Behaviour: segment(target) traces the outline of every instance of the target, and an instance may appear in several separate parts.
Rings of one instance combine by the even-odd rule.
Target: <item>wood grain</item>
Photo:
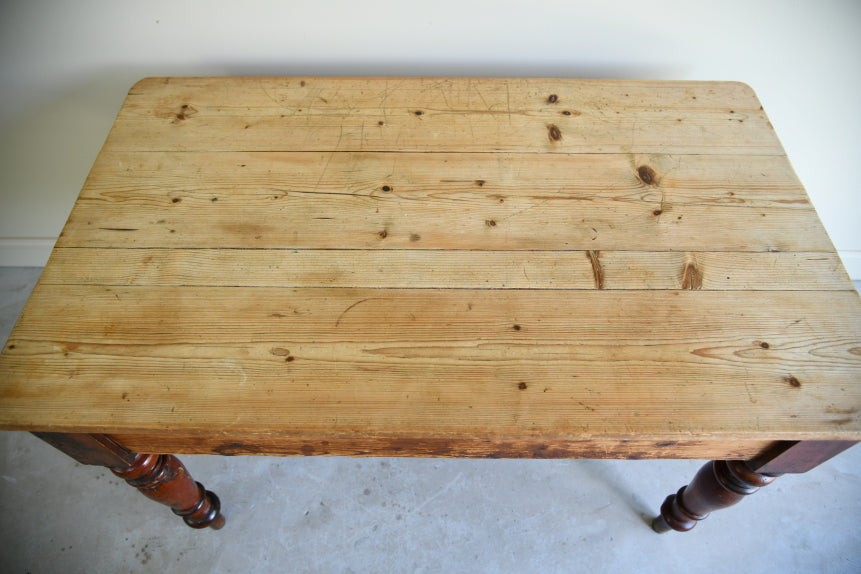
[[[471,437],[414,435],[400,433],[395,436],[367,436],[355,435],[344,437],[325,435],[281,436],[232,434],[229,438],[207,435],[158,434],[113,436],[115,440],[131,448],[156,452],[174,452],[179,454],[256,455],[291,456],[386,456],[480,458],[524,458],[545,459],[568,458],[619,459],[650,459],[671,458],[747,460],[767,451],[775,443],[768,441],[734,440],[706,441],[684,439],[676,440],[618,437],[585,438],[581,436],[534,436],[530,437],[478,436]]]

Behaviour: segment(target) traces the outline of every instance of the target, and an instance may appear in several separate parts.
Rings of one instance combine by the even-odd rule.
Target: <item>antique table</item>
[[[171,506],[192,527],[224,525],[217,497],[193,481],[173,453],[454,457],[713,458],[688,486],[666,500],[654,529],[688,530],[711,510],[728,506],[783,473],[806,471],[861,439],[861,302],[754,92],[740,83],[536,79],[148,78],[133,86],[0,360],[0,428],[31,431],[81,462],[107,466],[148,496]]]

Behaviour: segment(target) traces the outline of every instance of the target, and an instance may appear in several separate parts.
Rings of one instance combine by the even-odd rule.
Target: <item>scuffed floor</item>
[[[60,572],[65,574],[103,572],[344,572],[655,572],[698,571],[861,572],[861,445],[806,474],[785,476],[737,506],[717,513],[688,533],[655,535],[646,524],[665,496],[692,478],[702,461],[470,460],[315,457],[295,458],[182,456],[192,475],[221,497],[228,525],[221,531],[192,531],[167,509],[144,498],[105,469],[80,465],[27,433],[0,431],[0,572]],[[0,267],[0,341],[5,341],[41,269]]]

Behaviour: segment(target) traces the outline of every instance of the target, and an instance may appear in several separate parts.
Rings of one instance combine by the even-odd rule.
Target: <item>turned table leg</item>
[[[687,531],[693,528],[697,522],[706,518],[710,512],[736,504],[744,497],[755,492],[761,487],[773,481],[775,477],[753,472],[742,461],[712,461],[702,467],[688,486],[684,486],[675,494],[669,495],[661,507],[661,514],[653,520],[652,527],[659,534],[670,530]]]
[[[668,496],[661,507],[661,514],[653,520],[652,527],[658,534],[671,530],[688,531],[713,511],[731,506],[770,483],[780,474],[806,472],[855,444],[850,441],[804,441],[800,442],[780,442],[762,456],[751,461],[711,461],[699,470],[690,484],[681,488],[678,493]]]
[[[225,523],[225,518],[220,512],[220,502],[218,497],[193,479],[183,464],[174,455],[138,454],[129,452],[105,435],[92,434],[42,433],[32,433],[83,464],[105,466],[149,498],[168,506],[191,527],[220,529]]]

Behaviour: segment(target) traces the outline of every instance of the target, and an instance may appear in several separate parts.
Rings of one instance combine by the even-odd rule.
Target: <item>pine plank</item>
[[[650,236],[649,250],[716,251],[814,251],[833,252],[833,247],[813,209],[779,208],[765,210],[695,205],[659,208],[651,205],[617,203],[584,207],[564,199],[498,203],[487,201],[485,205],[465,204],[456,208],[435,200],[409,202],[353,196],[288,194],[223,200],[189,199],[174,204],[154,205],[147,200],[112,203],[82,199],[77,202],[57,245],[99,247],[346,248],[375,249],[385,248],[464,249],[625,250]]]
[[[42,276],[41,284],[80,285],[304,287],[548,289],[691,289],[714,290],[853,290],[853,285],[836,254],[809,252],[745,253],[725,252],[569,251],[382,250],[208,249],[84,249],[58,248]],[[692,271],[697,279],[691,282]]]
[[[120,434],[158,429],[185,432],[287,433],[292,432],[371,433],[424,432],[511,435],[622,435],[723,437],[861,437],[861,425],[854,415],[861,406],[861,392],[855,382],[861,374],[861,315],[856,292],[828,292],[827,297],[843,314],[822,310],[820,292],[629,292],[585,291],[562,299],[548,291],[214,288],[148,288],[39,285],[0,365],[1,425],[9,429],[31,424],[72,432],[82,427]]]
[[[834,251],[786,157],[735,158],[731,156],[553,156],[465,154],[197,154],[108,154],[98,160],[59,240],[58,246],[143,247],[321,248],[540,249],[625,250],[648,235],[651,250]]]
[[[663,204],[681,205],[726,206],[753,208],[810,208],[808,197],[786,156],[735,156],[731,155],[454,153],[304,152],[143,152],[101,152],[81,193],[82,198],[108,202],[147,201],[158,206],[179,197],[221,201],[227,196],[299,194],[332,194],[417,201],[440,200],[455,208],[466,203],[488,204],[511,199],[539,201],[552,197],[590,205],[597,203],[643,203],[655,208]],[[653,172],[651,183],[645,183],[638,170],[644,166]]]
[[[401,78],[397,80],[365,78],[147,78],[132,88],[105,146],[112,151],[433,151],[482,152],[515,151],[542,153],[715,153],[780,155],[784,152],[755,94],[747,85],[735,83],[486,79],[464,78]]]

